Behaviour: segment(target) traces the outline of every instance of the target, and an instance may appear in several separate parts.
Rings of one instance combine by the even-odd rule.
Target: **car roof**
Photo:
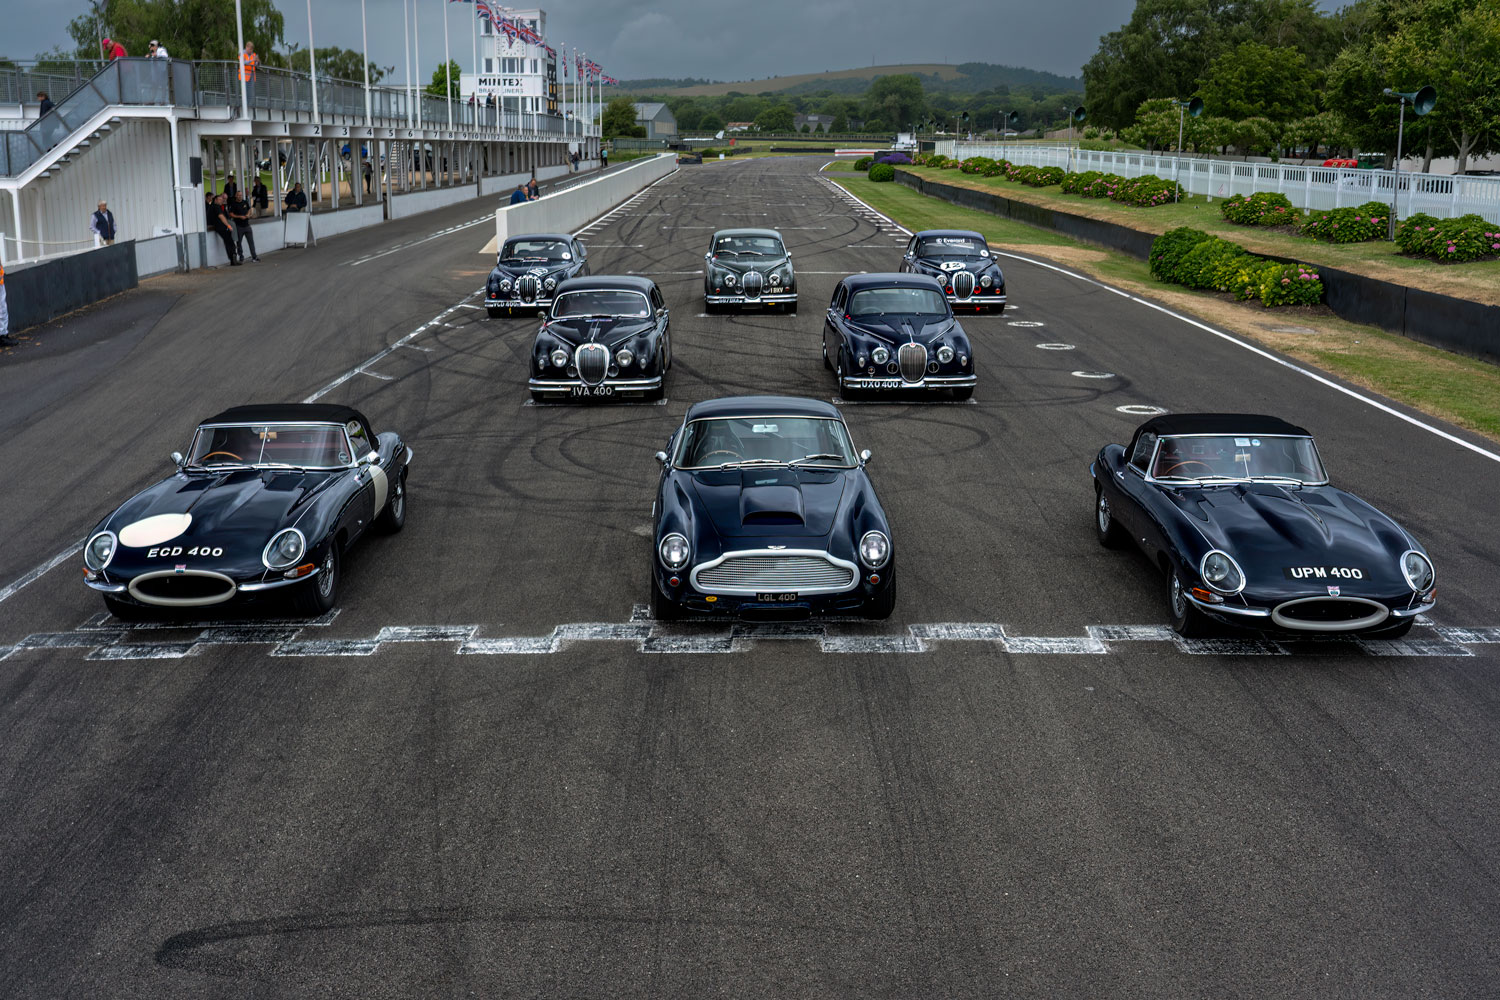
[[[573,238],[570,234],[560,233],[527,233],[508,236],[504,242],[509,243],[518,240],[540,239],[567,242],[571,242]]]
[[[1255,414],[1215,413],[1174,413],[1152,417],[1137,428],[1126,454],[1132,454],[1137,440],[1144,434],[1151,433],[1161,436],[1196,434],[1228,434],[1312,437],[1306,429],[1272,416]]]
[[[959,237],[977,240],[987,245],[987,241],[981,233],[974,231],[951,229],[922,230],[914,234],[918,239],[949,237]]]
[[[205,424],[232,424],[294,422],[344,424],[355,420],[365,426],[368,432],[369,422],[361,412],[346,405],[314,403],[276,403],[272,404],[254,404],[232,407],[200,423]]]
[[[800,397],[761,395],[748,395],[720,398],[699,402],[690,407],[685,419],[689,421],[705,418],[716,418],[773,415],[823,417],[843,420],[837,406],[822,400]]]
[[[917,287],[942,289],[941,284],[931,277],[914,273],[867,273],[848,276],[843,281],[845,285],[851,291],[873,287]]]
[[[596,275],[571,278],[560,283],[554,293],[559,295],[565,291],[574,291],[590,289],[629,290],[646,293],[655,286],[655,282],[648,277],[627,275]]]
[[[764,228],[732,227],[719,230],[714,233],[713,239],[717,239],[723,236],[729,235],[758,236],[775,238],[781,241],[782,237],[778,230]]]

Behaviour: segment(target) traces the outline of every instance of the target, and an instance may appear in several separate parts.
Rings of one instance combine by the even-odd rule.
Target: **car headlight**
[[[670,533],[663,538],[659,546],[659,552],[662,563],[668,568],[674,570],[680,569],[687,564],[690,556],[690,547],[686,538],[678,533]]]
[[[306,552],[306,539],[297,528],[287,528],[274,535],[263,550],[262,561],[267,568],[276,571],[281,571],[292,568]]]
[[[881,346],[874,349],[871,354],[872,361],[876,364],[885,364],[889,359],[890,355],[889,350]]]
[[[511,280],[508,278],[502,278],[498,285],[499,290],[503,294],[508,294],[511,290],[513,286]]]
[[[1402,555],[1400,562],[1404,577],[1413,591],[1424,592],[1432,587],[1435,575],[1433,567],[1429,559],[1416,550],[1409,550]]]
[[[890,543],[888,537],[880,531],[869,531],[861,537],[858,548],[860,558],[863,563],[872,569],[881,567],[887,562],[890,552]]]
[[[993,280],[992,276],[988,274],[984,274],[980,279],[980,285],[985,288],[990,288],[993,284]]]
[[[552,277],[547,277],[543,283],[544,289],[549,292],[555,289],[558,283],[556,279]]]
[[[937,352],[937,358],[940,363],[946,364],[952,361],[954,357],[954,350],[949,346],[945,344],[938,348]]]
[[[771,285],[781,285],[781,274],[778,272],[772,272],[769,279]]]
[[[1211,550],[1202,559],[1199,569],[1200,575],[1212,590],[1225,594],[1238,593],[1245,585],[1244,573],[1230,555],[1218,550]]]
[[[621,368],[628,367],[634,359],[634,355],[629,349],[621,348],[616,352],[615,357],[616,364]]]
[[[725,273],[723,279],[723,283],[728,286],[733,287],[736,282],[734,273]]]
[[[84,554],[84,561],[88,569],[95,571],[103,570],[110,562],[117,548],[117,538],[111,531],[100,531],[90,538],[85,547]]]
[[[552,351],[550,355],[550,360],[553,366],[557,368],[566,368],[569,360],[569,354],[564,350],[559,348]]]

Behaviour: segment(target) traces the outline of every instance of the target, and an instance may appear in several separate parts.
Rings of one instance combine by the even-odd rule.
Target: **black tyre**
[[[649,583],[651,594],[651,606],[652,616],[654,620],[663,622],[678,621],[686,617],[685,613],[679,605],[665,596],[658,585],[653,570]]]
[[[834,366],[829,358],[826,345],[826,341],[824,341],[822,345],[822,358],[823,366],[828,370],[832,370]]]
[[[706,315],[717,315],[721,310],[720,305],[706,301],[705,300],[704,311]]]
[[[866,603],[862,611],[862,617],[873,620],[885,620],[891,616],[895,608],[897,587],[893,569],[887,577],[888,585],[880,595]]]
[[[113,617],[125,622],[135,622],[151,620],[154,616],[153,609],[119,600],[109,595],[101,595],[106,608]]]
[[[306,617],[314,617],[330,610],[335,606],[341,582],[341,556],[337,543],[330,543],[319,565],[318,573],[305,583],[292,587],[291,604],[295,614]]]
[[[1188,598],[1186,589],[1180,580],[1175,570],[1170,570],[1167,591],[1168,607],[1172,627],[1176,633],[1186,638],[1201,638],[1213,633],[1212,621],[1196,608]]]
[[[972,398],[974,390],[974,386],[954,388],[953,392],[954,398],[959,401],[964,401]]]
[[[1104,548],[1118,548],[1127,540],[1124,531],[1113,518],[1113,512],[1100,487],[1096,483],[1095,527],[1097,540]]]
[[[389,497],[385,508],[376,519],[376,528],[385,533],[392,534],[400,531],[404,526],[406,511],[406,472],[404,468],[396,481],[391,484]]]

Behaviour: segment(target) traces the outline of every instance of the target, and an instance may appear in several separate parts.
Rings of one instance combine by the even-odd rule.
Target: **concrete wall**
[[[179,239],[175,234],[135,242],[136,269],[139,279],[180,269]]]
[[[611,172],[532,202],[503,206],[496,210],[496,227],[497,245],[503,244],[510,234],[546,232],[572,232],[588,221],[602,214],[648,185],[676,170],[675,156],[668,154],[638,161],[625,169]]]
[[[524,171],[493,177],[482,178],[480,182],[480,194],[485,197],[498,195],[508,196],[518,184],[524,183],[530,179],[531,171]],[[568,174],[571,170],[567,164],[537,167],[535,174],[539,182],[545,182]]]
[[[42,323],[137,285],[136,248],[130,241],[33,264],[22,264],[6,271],[6,284],[10,326],[13,332]]]

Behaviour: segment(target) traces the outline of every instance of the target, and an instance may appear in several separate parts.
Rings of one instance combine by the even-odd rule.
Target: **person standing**
[[[4,278],[4,265],[0,262],[0,347],[10,347],[17,346],[17,342],[9,336],[8,317],[8,308]]]
[[[39,91],[36,95],[39,105],[39,118],[49,113],[55,106],[48,95],[47,91]]]
[[[253,233],[249,219],[249,203],[243,199],[234,198],[227,201],[227,210],[235,228],[237,253],[242,262],[244,258],[244,243],[248,239],[250,248],[250,259],[254,262],[260,262],[256,249]]]
[[[240,56],[240,73],[241,79],[246,84],[247,98],[253,105],[253,91],[258,65],[258,61],[253,42],[247,41]]]
[[[367,157],[363,162],[362,172],[363,173],[365,193],[368,194],[372,193],[372,187],[374,172],[372,164]]]
[[[296,182],[292,190],[286,196],[284,202],[284,210],[288,212],[299,212],[306,211],[307,201],[306,194],[302,191],[302,182]]]
[[[126,57],[127,53],[123,45],[109,38],[104,38],[101,42],[101,48],[104,56],[107,61],[113,61],[117,59]]]
[[[257,175],[256,179],[251,191],[251,203],[254,209],[256,218],[266,214],[269,206],[269,192],[263,180]]]
[[[234,237],[234,227],[226,209],[226,197],[219,193],[208,206],[208,225],[222,240],[229,263],[234,267],[243,263],[239,260]]]
[[[527,199],[531,201],[539,200],[540,196],[538,183],[534,173],[529,180],[527,186]]]
[[[223,192],[229,201],[233,201],[238,196],[238,187],[235,173],[228,173],[223,189]]]
[[[601,146],[600,153],[601,169],[604,169],[608,167],[608,159],[609,153],[608,149]]]
[[[149,45],[148,57],[154,58],[165,59],[169,58],[168,50],[164,45],[160,44],[158,40],[152,39]]]
[[[116,224],[113,214],[109,211],[106,201],[101,200],[91,218],[90,231],[94,233],[96,240],[96,246],[103,245],[113,245],[116,237]]]

